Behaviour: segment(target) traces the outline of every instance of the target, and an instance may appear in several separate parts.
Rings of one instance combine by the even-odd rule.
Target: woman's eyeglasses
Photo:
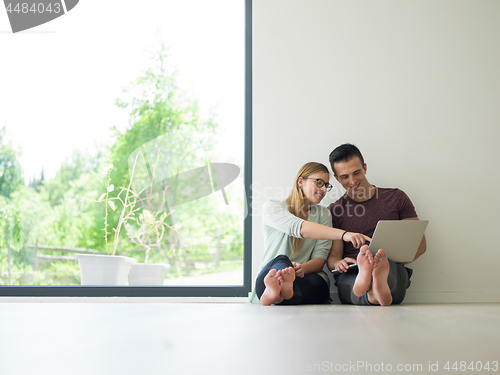
[[[333,187],[331,184],[327,183],[326,183],[321,179],[317,179],[305,177],[301,177],[304,179],[311,179],[316,180],[316,184],[318,188],[326,187],[326,191],[329,192]]]

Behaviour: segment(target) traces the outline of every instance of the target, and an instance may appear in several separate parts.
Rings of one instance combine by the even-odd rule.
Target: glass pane
[[[2,56],[9,57],[0,60],[0,197],[0,285],[243,285],[243,224],[247,207],[244,185],[244,31],[244,1],[224,0],[112,1],[100,2],[87,0],[79,3],[58,19],[14,35],[4,33],[1,40]]]

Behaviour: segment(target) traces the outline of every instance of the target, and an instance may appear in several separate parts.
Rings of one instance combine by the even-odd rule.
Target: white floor
[[[345,306],[339,305],[283,307],[277,306],[263,307],[246,303],[24,303],[2,302],[0,306],[0,375],[35,374],[236,374],[378,373],[465,374],[500,373],[500,304],[401,305],[386,308]]]

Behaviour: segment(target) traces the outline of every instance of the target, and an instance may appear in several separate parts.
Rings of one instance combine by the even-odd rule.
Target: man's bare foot
[[[287,300],[293,297],[293,283],[295,279],[295,271],[293,267],[289,267],[281,271],[282,280],[281,292],[281,296],[286,300]]]
[[[372,273],[373,269],[372,264],[373,258],[370,251],[368,250],[368,246],[364,244],[360,249],[359,253],[357,257],[357,262],[359,271],[354,284],[353,289],[354,294],[359,297],[362,297],[370,288],[372,280]]]
[[[373,283],[372,290],[376,299],[381,306],[387,306],[392,304],[392,295],[389,287],[387,281],[388,276],[390,267],[386,254],[384,250],[380,249],[375,256],[373,263]]]
[[[280,303],[283,299],[280,294],[282,287],[279,278],[281,276],[275,277],[277,273],[276,269],[271,269],[264,279],[264,283],[266,287],[260,299],[261,305],[268,306],[274,303]]]

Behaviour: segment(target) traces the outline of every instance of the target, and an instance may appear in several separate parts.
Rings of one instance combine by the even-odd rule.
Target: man
[[[415,208],[406,194],[399,189],[387,188],[380,188],[370,184],[366,178],[367,166],[358,148],[351,144],[343,144],[332,151],[329,160],[336,179],[346,190],[345,194],[328,208],[332,214],[333,227],[338,228],[351,232],[357,232],[372,237],[378,220],[418,220]],[[336,269],[341,273],[335,277],[339,297],[341,302],[346,304],[367,305],[380,305],[384,306],[401,303],[405,296],[412,270],[387,259],[386,253],[381,248],[373,258],[366,244],[358,250],[349,243],[341,241],[333,241],[332,248],[326,263],[330,270]],[[425,235],[422,240],[414,260],[423,254],[426,249]],[[349,264],[358,263],[358,269],[349,269]]]

